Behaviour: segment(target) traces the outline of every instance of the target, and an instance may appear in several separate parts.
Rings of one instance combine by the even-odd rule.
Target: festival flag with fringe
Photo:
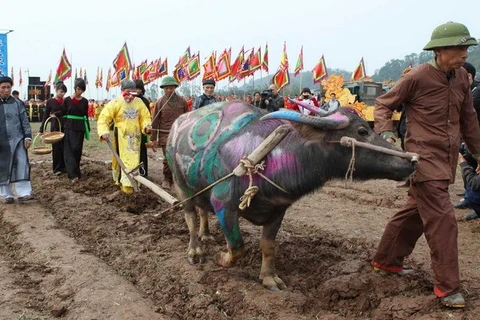
[[[67,57],[65,49],[63,49],[63,52],[60,58],[60,60],[59,64],[57,68],[56,75],[54,81],[55,84],[59,82],[60,81],[64,81],[70,77],[71,77],[72,71],[72,66]],[[21,76],[21,68],[20,70],[20,78]],[[21,78],[18,79],[21,80]]]
[[[191,51],[190,46],[188,46],[185,52],[180,56],[179,60],[175,66],[175,68],[178,68],[180,66],[184,66],[190,61],[191,57]]]
[[[231,71],[230,66],[230,56],[227,51],[226,48],[224,51],[219,57],[216,64],[215,69],[215,75],[216,81],[219,81],[224,79],[228,77],[229,76]]]
[[[275,84],[279,91],[290,83],[290,78],[288,70],[281,68],[279,68],[275,74],[272,79],[272,83]]]
[[[317,84],[321,82],[321,80],[327,77],[328,77],[328,73],[325,62],[324,56],[322,54],[322,56],[318,62],[315,66],[312,71],[313,76],[313,80],[314,84]]]
[[[302,44],[299,56],[297,60],[296,66],[294,70],[294,74],[295,78],[304,68],[303,59],[303,46]]]
[[[192,80],[197,77],[200,73],[201,71],[199,65],[200,61],[199,52],[191,58],[187,65],[188,76],[188,80]]]
[[[284,46],[281,58],[281,63],[280,63],[282,68],[286,70],[290,69],[289,68],[289,63],[286,48],[286,42],[284,42]]]
[[[263,57],[262,65],[262,69],[266,71],[267,73],[269,72],[268,65],[268,43],[266,43],[265,49]]]
[[[103,67],[100,71],[99,83],[99,87],[103,87]]]
[[[215,77],[215,53],[211,52],[213,53],[208,57],[206,61],[203,65],[204,71],[204,73],[202,77],[202,80],[210,79]]]
[[[130,71],[132,65],[128,49],[127,43],[125,42],[113,62],[114,71],[117,72],[122,71],[120,70]]]
[[[168,74],[168,61],[166,57],[165,59],[162,63],[160,59],[158,59],[156,66],[156,74],[158,78]]]
[[[186,76],[185,67],[177,64],[177,65],[173,72],[173,76],[176,81],[180,84],[185,78]]]
[[[363,57],[362,57],[358,65],[354,71],[352,72],[351,81],[358,81],[366,77],[366,74],[364,61]]]
[[[107,92],[109,91],[111,83],[111,68],[108,69],[108,70],[106,82],[106,86],[105,88]]]
[[[250,62],[250,74],[252,74],[261,68],[262,64],[261,59],[262,59],[261,54],[261,47],[259,47],[256,53],[251,57]],[[252,51],[253,53],[253,48]]]
[[[250,70],[250,61],[253,57],[254,49],[253,47],[250,53],[246,59],[244,59],[243,63],[237,75],[237,80],[241,81],[240,80],[251,75]]]
[[[280,65],[277,71],[273,77],[272,79],[272,83],[275,84],[279,91],[290,83],[290,78],[288,69],[289,65],[288,58],[286,50],[286,42],[284,42],[284,46],[282,55]]]
[[[50,72],[44,85],[44,87],[52,86],[51,85],[52,75],[52,70],[50,70]]]
[[[235,61],[232,65],[231,68],[231,72],[229,77],[229,81],[232,82],[236,79],[241,67],[243,66],[244,54],[244,48],[243,45]]]
[[[97,70],[95,82],[95,86],[98,90],[99,84],[100,69],[101,68],[97,67]]]

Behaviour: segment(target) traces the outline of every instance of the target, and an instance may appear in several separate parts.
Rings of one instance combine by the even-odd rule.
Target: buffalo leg
[[[209,212],[199,208],[198,211],[199,211],[200,219],[200,227],[198,236],[202,242],[204,241],[213,240],[213,236],[211,236],[209,228],[208,220],[208,216]]]
[[[260,246],[262,253],[262,263],[261,270],[259,278],[262,282],[263,286],[270,290],[275,291],[286,289],[286,286],[282,279],[277,276],[275,268],[275,239],[282,222],[285,212],[285,208],[273,221],[268,224],[263,226],[262,238],[260,242]]]
[[[241,238],[239,225],[238,218],[238,214],[230,214],[224,207],[219,210],[215,210],[218,219],[225,236],[227,243],[227,252],[220,252],[216,254],[214,259],[215,263],[221,266],[226,267],[233,267],[240,257],[243,256],[245,250],[244,245],[243,239]]]
[[[189,231],[190,235],[190,239],[187,251],[187,259],[190,264],[200,263],[200,264],[205,262],[205,254],[201,248],[198,238],[197,229],[198,220],[197,217],[197,213],[194,206],[191,204],[187,204],[184,209],[185,213],[185,218]]]

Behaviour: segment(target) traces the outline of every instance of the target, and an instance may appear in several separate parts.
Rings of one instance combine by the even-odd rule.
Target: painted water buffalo
[[[262,173],[287,192],[282,191],[259,176],[254,176],[254,185],[259,187],[259,191],[245,210],[239,210],[240,199],[249,185],[249,176],[233,177],[216,185],[211,189],[186,202],[184,206],[186,222],[190,231],[190,240],[187,253],[189,264],[206,262],[199,240],[210,238],[207,216],[209,212],[214,212],[226,237],[227,251],[218,253],[214,258],[214,262],[225,267],[232,267],[245,251],[239,227],[239,217],[263,227],[260,244],[262,259],[260,278],[264,286],[272,290],[285,289],[285,284],[276,274],[274,262],[275,239],[287,208],[301,197],[323,186],[328,180],[344,178],[352,155],[352,150],[332,141],[339,141],[342,136],[347,136],[379,146],[394,149],[391,145],[372,131],[368,124],[349,108],[341,108],[336,113],[322,117],[305,115],[287,110],[269,113],[240,101],[214,104],[183,115],[174,123],[168,139],[166,156],[173,173],[178,195],[181,199],[185,199],[232,172],[242,158],[249,155],[266,137],[282,124],[286,124],[289,131],[282,141],[264,158],[265,167]],[[409,160],[357,147],[354,179],[382,179],[405,180],[415,169]],[[200,227],[198,230],[196,207],[200,214]]]

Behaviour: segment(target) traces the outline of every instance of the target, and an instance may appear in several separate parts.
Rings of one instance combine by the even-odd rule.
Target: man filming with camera
[[[283,97],[278,94],[278,89],[276,85],[275,84],[271,84],[269,88],[270,89],[264,90],[261,94],[261,108],[263,109],[267,109],[268,112],[272,112],[277,111],[281,108],[284,108],[284,101]]]

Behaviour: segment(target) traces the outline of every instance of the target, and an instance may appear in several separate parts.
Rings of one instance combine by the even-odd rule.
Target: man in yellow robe
[[[142,134],[151,134],[151,115],[147,108],[141,99],[135,97],[136,93],[136,87],[133,80],[124,80],[121,84],[121,88],[122,94],[116,99],[109,102],[104,108],[99,116],[97,129],[101,140],[106,141],[113,140],[120,157],[127,170],[131,170],[138,166],[140,161],[140,146]],[[128,178],[122,173],[119,165],[115,158],[112,159],[112,172],[115,183],[120,186],[121,190],[126,193],[133,193],[133,187]],[[110,139],[110,125],[114,122],[114,139]]]

